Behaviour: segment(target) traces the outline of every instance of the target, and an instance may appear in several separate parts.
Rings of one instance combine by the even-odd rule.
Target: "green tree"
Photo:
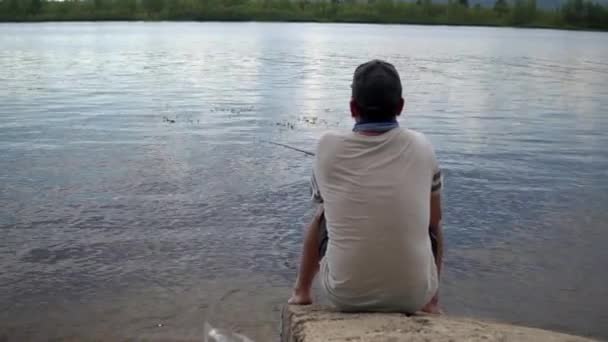
[[[299,0],[297,3],[298,7],[302,10],[304,10],[309,7],[311,3],[310,2],[309,0]]]
[[[524,25],[532,23],[536,16],[536,0],[516,0],[512,12],[511,23],[515,25]]]
[[[21,8],[19,0],[8,0],[8,5],[10,13],[17,14],[18,14],[21,12]]]
[[[583,11],[584,9],[584,5],[583,0],[569,0],[562,8],[562,14],[566,22],[573,24],[577,24],[583,21],[584,15]]]
[[[124,11],[129,14],[134,14],[137,10],[137,0],[116,0],[120,5],[123,10]]]
[[[395,5],[393,1],[391,0],[378,0],[374,3],[374,7],[378,13],[382,16],[389,16],[395,12]]]
[[[588,27],[597,28],[608,27],[608,12],[605,8],[598,4],[588,1],[586,3],[586,11],[585,9],[586,16],[585,20]]]
[[[458,0],[459,5],[460,5],[467,8],[469,7],[469,3],[468,0]]]
[[[569,0],[561,9],[562,20],[569,25],[579,27],[585,27],[599,29],[604,29],[608,28],[608,11],[605,7],[591,1],[577,0]]]
[[[181,13],[181,8],[183,7],[178,0],[167,0],[164,7],[168,14],[169,18],[174,18],[179,15],[180,11]]]
[[[536,19],[537,15],[537,0],[527,0],[527,20],[529,21],[533,21]]]
[[[509,12],[509,5],[506,0],[496,0],[496,1],[493,8],[494,10],[495,11],[501,15],[503,15]]]
[[[42,0],[31,0],[28,10],[29,14],[36,14],[40,13],[43,3],[42,5]]]
[[[142,5],[145,11],[149,13],[157,13],[161,12],[164,7],[164,1],[162,0],[142,0]]]

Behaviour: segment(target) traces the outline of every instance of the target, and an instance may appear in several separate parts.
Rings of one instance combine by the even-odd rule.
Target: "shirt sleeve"
[[[433,174],[431,189],[431,194],[440,193],[443,186],[443,177],[440,169],[438,167]]]
[[[433,167],[431,187],[431,193],[433,194],[440,193],[442,188],[443,188],[443,176],[436,157],[434,150],[431,148],[432,157],[433,163]]]

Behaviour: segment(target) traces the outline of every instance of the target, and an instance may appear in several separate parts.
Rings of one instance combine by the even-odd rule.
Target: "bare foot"
[[[440,315],[444,313],[443,312],[437,303],[433,301],[431,301],[421,309],[421,311],[427,313],[436,315]]]
[[[437,292],[431,299],[421,310],[423,312],[436,315],[440,315],[444,313],[443,312],[440,307],[439,304],[439,293]]]
[[[312,304],[312,297],[310,291],[308,291],[294,290],[291,297],[288,301],[288,304],[295,305],[308,305]]]

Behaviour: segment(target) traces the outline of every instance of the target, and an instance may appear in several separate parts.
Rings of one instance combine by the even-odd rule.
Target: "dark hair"
[[[379,60],[372,60],[359,66],[355,71],[352,84],[352,97],[356,105],[362,120],[372,122],[392,121],[399,112],[402,96],[402,88],[399,74],[393,65],[387,62]]]
[[[380,106],[366,107],[361,105],[355,100],[355,104],[359,112],[362,121],[367,122],[383,122],[390,121],[396,118],[398,114],[399,108],[399,102],[390,101]]]

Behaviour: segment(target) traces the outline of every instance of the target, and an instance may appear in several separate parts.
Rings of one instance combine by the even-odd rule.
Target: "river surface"
[[[105,339],[144,337],[163,339],[202,339],[205,321],[264,341],[277,339],[279,310],[294,279],[303,228],[312,213],[308,185],[312,159],[303,154],[263,142],[269,140],[313,151],[316,139],[327,130],[351,128],[348,106],[352,73],[357,65],[375,57],[392,61],[401,73],[407,105],[400,124],[426,133],[435,145],[446,178],[444,195],[447,254],[442,282],[443,307],[450,314],[487,318],[608,339],[608,54],[608,33],[498,28],[262,23],[135,23],[78,23],[0,24],[0,328],[0,340]]]

